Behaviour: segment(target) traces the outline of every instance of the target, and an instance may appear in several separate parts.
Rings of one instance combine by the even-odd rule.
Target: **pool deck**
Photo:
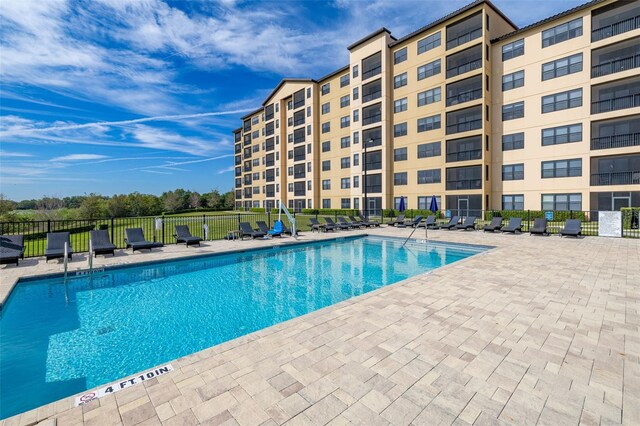
[[[208,425],[316,425],[551,424],[640,424],[640,239],[534,237],[477,232],[429,230],[428,239],[496,246],[493,250],[239,338],[171,362],[176,370],[76,408],[72,396],[0,422],[0,426],[41,424]],[[93,267],[118,263],[132,263],[292,242],[292,238],[266,241],[216,241],[199,248],[168,246],[154,254],[140,253],[97,258]],[[22,267],[2,266],[0,301],[19,276],[61,272],[62,264],[27,258]],[[338,236],[362,233],[407,237],[412,229],[383,228],[365,231],[341,231]],[[337,235],[306,232],[299,241],[333,238]],[[86,255],[79,254],[69,269],[86,268]],[[414,237],[425,238],[422,229]]]

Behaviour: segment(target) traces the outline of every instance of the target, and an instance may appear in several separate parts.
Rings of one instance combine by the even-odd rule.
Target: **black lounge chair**
[[[176,244],[183,242],[187,246],[196,244],[200,247],[200,242],[204,240],[201,237],[193,236],[190,232],[188,225],[175,225],[176,234],[173,235],[176,239]]]
[[[503,232],[509,232],[511,233],[522,232],[522,218],[510,218],[508,224],[500,229]]]
[[[461,229],[466,230],[475,230],[475,223],[476,217],[474,216],[467,216],[463,222],[464,223],[458,224],[454,228],[461,230]]]
[[[256,225],[258,226],[259,231],[264,233],[267,234],[270,229],[266,222],[262,221],[256,221]]]
[[[418,227],[421,227],[429,229],[435,229],[437,228],[436,217],[435,215],[429,215],[426,219],[426,221],[419,224],[418,223]]]
[[[150,252],[152,248],[160,247],[163,245],[160,243],[147,241],[144,236],[142,228],[126,228],[125,231],[127,237],[125,238],[126,248],[132,248],[132,252],[135,252],[137,250],[143,250],[148,249]]]
[[[72,253],[73,253],[70,241],[70,232],[55,232],[47,234],[47,244],[45,252],[46,262],[52,259],[63,258],[65,257],[64,247],[66,241],[68,249],[67,253],[69,260],[72,260]]]
[[[388,223],[389,226],[404,225],[405,225],[405,215],[403,214],[401,214],[394,220]]]
[[[2,235],[0,238],[0,264],[8,264],[15,263],[17,267],[20,259],[24,259],[24,253],[25,249],[24,244],[24,239],[23,235]]]
[[[357,219],[352,215],[349,215],[348,217],[353,225],[361,228],[363,227],[365,227],[376,226],[371,224],[366,224],[362,221]]]
[[[113,257],[115,254],[116,245],[111,243],[108,231],[106,230],[91,230],[90,233],[90,239],[94,256],[95,258],[99,254],[105,255],[110,253]]]
[[[456,227],[458,224],[460,220],[460,216],[453,216],[448,223],[444,224],[440,226],[441,229],[445,229],[450,230]]]
[[[577,219],[567,219],[565,225],[565,226],[560,232],[560,236],[573,236],[577,237],[581,235],[581,220]]]
[[[490,224],[486,225],[484,225],[483,230],[485,232],[489,231],[493,232],[502,228],[502,217],[493,217]]]
[[[329,231],[334,231],[336,230],[336,226],[328,224],[321,224],[318,220],[314,218],[310,218],[311,228],[312,232],[315,231],[322,232],[322,230]]]
[[[351,227],[348,225],[346,225],[342,223],[336,223],[329,217],[325,217],[325,222],[326,220],[327,225],[331,225],[338,228],[339,229],[348,229]]]
[[[261,231],[255,231],[248,222],[240,222],[240,235],[243,240],[245,236],[249,236],[253,238],[253,239],[258,238],[264,238],[266,235],[266,233]]]
[[[353,223],[348,221],[342,216],[338,216],[338,223],[341,224],[349,226],[347,227],[350,228],[356,228],[356,224]]]
[[[534,224],[533,226],[530,230],[530,235],[538,234],[543,235],[548,235],[547,228],[547,219],[543,218],[537,218],[534,220]]]
[[[358,216],[358,217],[362,223],[366,226],[375,227],[379,227],[380,225],[380,223],[374,220],[372,221],[367,220],[363,215],[359,213]]]
[[[406,226],[414,228],[418,227],[422,220],[423,216],[419,215],[413,219],[413,220],[405,222],[403,225],[403,227],[407,227]]]

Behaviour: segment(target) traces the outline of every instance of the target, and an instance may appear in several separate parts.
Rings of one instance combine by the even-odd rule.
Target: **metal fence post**
[[[110,226],[111,242],[114,242],[114,219],[112,216],[110,219]]]
[[[49,218],[47,221],[47,233],[50,233],[51,231],[51,221]]]
[[[241,220],[239,212],[237,215],[238,228],[236,229],[240,229],[240,224]]]
[[[272,223],[271,220],[271,214],[270,210],[268,211],[267,212],[267,223],[268,223],[270,227]]]
[[[527,230],[531,229],[530,228],[530,210],[527,210]]]
[[[164,246],[165,242],[165,226],[164,213],[161,219],[162,229],[162,243]]]

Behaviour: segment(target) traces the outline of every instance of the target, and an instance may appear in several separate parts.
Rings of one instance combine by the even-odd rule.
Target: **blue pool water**
[[[126,376],[249,333],[465,258],[488,249],[476,246],[411,243],[401,248],[402,240],[365,237],[211,256],[108,270],[92,277],[70,277],[65,285],[61,277],[21,282],[17,285],[0,315],[0,418],[4,418]]]

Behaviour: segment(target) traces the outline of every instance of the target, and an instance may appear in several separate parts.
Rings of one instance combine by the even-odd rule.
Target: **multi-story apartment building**
[[[479,0],[398,40],[384,27],[347,47],[351,63],[320,79],[284,79],[257,110],[243,117],[243,126],[235,131],[236,207],[274,207],[279,199],[291,208],[353,208],[372,211],[397,207],[402,196],[410,208],[428,209],[434,196],[441,209],[460,210],[462,214],[484,210],[608,210],[640,205],[640,1],[596,0],[520,29],[488,0]]]

